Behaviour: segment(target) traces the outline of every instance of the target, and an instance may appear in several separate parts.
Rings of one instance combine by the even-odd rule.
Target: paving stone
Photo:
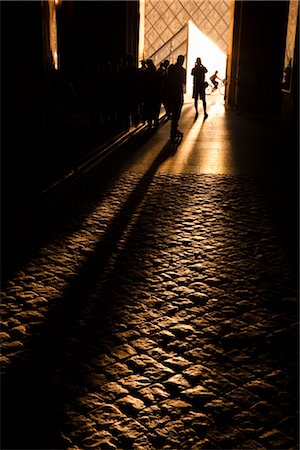
[[[169,397],[169,393],[168,393],[163,385],[163,384],[156,383],[146,387],[139,390],[139,395],[143,397],[144,400],[149,402],[151,403],[155,401],[157,402],[157,401],[168,398]]]
[[[292,445],[293,440],[288,436],[279,431],[279,430],[275,428],[271,430],[266,432],[260,436],[260,441],[265,445],[268,447],[280,449],[285,448],[290,448],[293,444]]]
[[[165,401],[160,405],[161,409],[163,412],[167,412],[171,415],[180,415],[183,411],[191,408],[191,404],[181,400],[177,399],[168,399],[170,400]]]
[[[196,378],[203,377],[203,375],[210,372],[208,368],[201,364],[192,364],[188,367],[183,369],[182,373],[186,376],[190,378]],[[193,352],[196,356],[198,352],[202,352],[202,349],[195,348],[192,352],[186,352],[189,354],[193,354]]]
[[[24,348],[24,343],[18,340],[14,341],[8,340],[4,342],[2,342],[2,351],[7,355],[13,352],[19,351],[23,346]]]
[[[101,398],[100,394],[96,393],[89,392],[89,393],[84,395],[76,400],[76,407],[78,407],[81,413],[87,413],[88,411],[96,409],[102,406],[103,404],[102,398]]]
[[[102,402],[102,403],[98,405],[95,409],[92,409],[89,413],[88,418],[96,429],[101,433],[105,430],[108,430],[111,425],[122,420],[126,418],[126,416],[115,404],[111,404]],[[86,420],[82,420],[82,424],[86,422]]]
[[[164,384],[170,389],[176,389],[181,390],[179,389],[190,387],[189,383],[181,374],[177,374],[166,380]]]
[[[31,310],[33,311],[24,311],[17,313],[15,317],[16,319],[21,321],[21,323],[26,323],[32,321],[30,320],[35,320],[44,318],[44,315],[42,311],[35,311]]]
[[[263,200],[257,178],[214,175],[181,175],[156,173],[152,178],[125,171],[119,174],[90,174],[86,185],[94,184],[95,191],[93,199],[88,200],[82,186],[77,193],[75,209],[80,205],[80,216],[66,218],[67,231],[56,240],[46,242],[38,257],[34,257],[8,283],[3,296],[5,305],[2,330],[3,370],[8,379],[18,380],[17,368],[34,372],[40,361],[45,361],[46,380],[39,380],[43,388],[40,403],[44,407],[27,406],[26,390],[34,392],[36,387],[28,376],[26,389],[16,401],[13,387],[8,384],[12,405],[22,405],[29,421],[38,414],[50,435],[52,423],[56,423],[67,449],[95,448],[151,450],[163,448],[172,450],[294,448],[297,440],[296,395],[297,388],[296,347],[293,343],[297,334],[296,285]],[[61,198],[63,209],[68,206],[59,193],[53,205]],[[20,421],[14,420],[19,431],[23,429]],[[58,379],[62,382],[60,397]],[[53,412],[55,420],[48,420]]]
[[[10,335],[15,337],[16,338],[20,338],[24,337],[27,333],[28,328],[24,325],[19,325],[19,326],[11,328],[10,331]]]
[[[264,397],[268,397],[273,394],[274,390],[274,386],[262,380],[254,380],[250,382],[245,384],[245,388],[250,390],[252,392],[259,395]]]
[[[113,365],[117,361],[109,355],[105,354],[99,354],[97,358],[93,358],[91,359],[91,363],[93,366],[101,368],[109,365]]]
[[[114,382],[108,382],[110,383],[105,383],[101,385],[101,394],[106,401],[111,402],[115,401],[118,397],[124,396],[129,393],[129,391],[118,383]]]
[[[88,389],[96,389],[103,385],[107,381],[106,376],[100,373],[88,373],[84,378],[84,382]],[[86,369],[89,370],[89,368]]]
[[[0,361],[1,373],[5,371],[9,365],[10,363],[10,358],[6,357],[7,356],[0,355]]]
[[[146,338],[142,338],[131,342],[131,345],[135,348],[139,349],[140,350],[148,350],[154,347],[156,347],[156,342],[151,340],[151,339]]]
[[[134,340],[138,338],[139,338],[140,335],[138,331],[134,330],[125,330],[125,331],[117,333],[116,332],[116,336],[123,342],[126,343]]]
[[[140,375],[136,375],[134,374],[124,378],[118,380],[120,384],[121,384],[127,388],[133,390],[137,390],[142,388],[150,384],[150,380],[146,377]]]
[[[193,343],[195,342],[195,338],[193,336],[189,336],[184,339],[179,339],[172,341],[167,344],[167,347],[168,351],[177,352],[182,354],[186,352],[193,347]]]
[[[183,390],[181,393],[182,396],[189,401],[194,402],[200,403],[204,403],[211,399],[215,397],[215,394],[211,391],[204,387],[200,385],[198,385],[198,386]]]
[[[148,379],[158,382],[175,373],[174,370],[168,367],[161,363],[157,362],[154,367],[146,367],[144,374]]]
[[[141,400],[137,398],[130,395],[125,396],[127,397],[123,397],[117,401],[117,404],[120,408],[126,412],[132,413],[133,414],[137,414],[141,409],[145,408],[145,403]]]
[[[152,431],[163,426],[163,425],[169,421],[169,416],[167,415],[162,415],[161,410],[161,409],[156,402],[155,404],[150,405],[140,411],[137,417],[138,421],[146,427],[150,436],[152,435]]]
[[[190,365],[191,364],[190,361],[189,361],[184,358],[180,356],[174,356],[170,358],[166,360],[165,359],[165,364],[174,368],[177,369],[183,368]]]
[[[131,375],[133,372],[125,364],[121,363],[115,363],[115,364],[107,366],[106,365],[103,369],[104,373],[109,380],[117,380],[124,376],[125,375]]]
[[[182,421],[178,419],[176,420],[172,420],[168,422],[161,428],[154,430],[156,431],[157,439],[161,439],[161,442],[165,442],[164,448],[179,448],[182,442],[186,441],[186,434],[187,436],[186,430]]]
[[[156,336],[157,339],[166,342],[170,342],[176,339],[175,334],[168,330],[160,330],[158,334]]]
[[[10,339],[10,335],[8,333],[4,332],[0,332],[0,337],[1,341],[6,341]]]
[[[130,345],[126,344],[123,345],[118,347],[117,347],[112,350],[111,355],[116,358],[122,360],[134,355],[136,352]]]

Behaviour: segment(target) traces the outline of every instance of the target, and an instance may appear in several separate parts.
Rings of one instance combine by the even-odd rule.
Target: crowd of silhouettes
[[[85,68],[79,72],[65,76],[62,71],[53,70],[49,78],[49,94],[50,102],[59,109],[57,103],[70,105],[69,112],[73,110],[74,115],[85,115],[91,128],[117,131],[126,131],[141,124],[147,124],[149,128],[154,130],[158,128],[161,107],[164,106],[167,117],[170,118],[170,110],[167,92],[167,77],[169,65],[168,59],[161,63],[158,69],[151,58],[140,62],[140,68],[135,65],[133,55],[126,55],[126,58],[118,58],[113,61],[94,62],[87,64]]]

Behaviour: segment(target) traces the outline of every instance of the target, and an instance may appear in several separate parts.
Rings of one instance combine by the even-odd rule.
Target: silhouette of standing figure
[[[138,126],[138,70],[134,63],[134,59],[132,55],[128,54],[125,59],[125,66],[122,71],[123,93],[123,97],[125,112],[125,130],[128,131],[131,126]]]
[[[182,135],[184,134],[177,129],[183,103],[183,87],[186,83],[186,71],[183,67],[184,57],[183,55],[178,55],[176,63],[169,66],[168,74],[167,79],[167,89],[168,93],[169,103],[171,114],[171,140],[174,141],[178,135]]]
[[[159,122],[159,117],[161,102],[160,83],[160,79],[158,74],[154,63],[151,59],[147,59],[146,63],[147,65],[147,69],[145,72],[145,108],[145,112],[146,118],[149,128],[153,127],[157,130]]]
[[[191,72],[191,74],[193,77],[193,90],[194,104],[196,112],[196,117],[198,117],[198,100],[199,96],[202,101],[203,105],[204,114],[204,118],[205,120],[208,116],[208,115],[206,111],[206,107],[205,86],[206,88],[205,79],[205,75],[207,72],[207,68],[202,65],[201,58],[197,57],[195,65]]]
[[[169,120],[171,116],[169,104],[169,101],[167,93],[167,80],[169,65],[170,65],[169,60],[164,60],[162,64],[163,71],[162,76],[162,102],[164,106],[167,118]]]

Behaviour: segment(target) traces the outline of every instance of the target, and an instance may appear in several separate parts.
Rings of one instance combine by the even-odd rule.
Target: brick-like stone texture
[[[200,175],[142,175],[126,172],[119,176],[90,174],[73,203],[65,202],[66,214],[55,217],[64,231],[51,240],[9,280],[2,293],[2,354],[4,425],[4,441],[7,448],[130,449],[291,449],[297,446],[297,303],[296,282],[260,192],[256,178]],[[69,192],[63,192],[52,199],[52,206],[64,202]]]

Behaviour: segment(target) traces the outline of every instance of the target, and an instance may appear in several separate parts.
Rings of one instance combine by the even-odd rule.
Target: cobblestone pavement
[[[40,248],[39,252],[9,279],[3,291],[2,314],[2,342],[3,448],[129,449],[297,449],[297,335],[298,307],[295,275],[289,265],[261,193],[259,181],[254,177],[200,174],[158,174],[157,169],[171,150],[167,147],[145,174],[131,171],[93,173],[83,179],[74,202],[64,203],[62,194],[52,197],[49,209],[60,206],[66,211],[58,219],[62,231]]]

